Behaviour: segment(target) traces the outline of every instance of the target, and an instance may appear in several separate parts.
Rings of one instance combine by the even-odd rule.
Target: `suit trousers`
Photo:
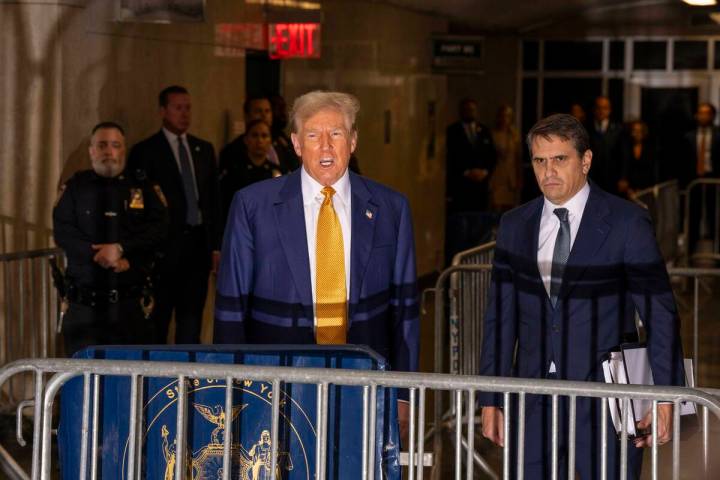
[[[188,227],[181,233],[170,240],[165,256],[160,265],[155,286],[155,303],[153,314],[157,336],[156,343],[166,344],[169,324],[174,310],[176,323],[175,344],[199,344],[203,312],[207,294],[209,273],[211,264],[211,253],[208,247],[205,232],[202,226]]]
[[[552,396],[526,395],[524,458],[524,479],[552,479]],[[575,468],[576,478],[583,480],[599,480],[601,476],[602,449],[601,428],[601,400],[580,397],[576,398]],[[558,478],[568,478],[569,412],[570,400],[566,397],[558,397]],[[607,478],[611,480],[620,478],[620,445],[619,436],[615,431],[608,411],[607,434]],[[518,397],[514,395],[512,399],[511,437],[511,463],[512,479],[517,477],[517,462],[518,444],[517,413]],[[635,447],[629,439],[628,448],[627,478],[631,480],[640,478],[642,463],[643,450]]]

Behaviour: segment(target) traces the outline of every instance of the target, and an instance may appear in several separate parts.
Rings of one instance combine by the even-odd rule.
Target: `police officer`
[[[65,251],[68,262],[66,281],[69,308],[63,320],[66,353],[70,354],[89,345],[106,344],[152,343],[154,331],[143,313],[143,303],[147,298],[148,279],[155,253],[166,237],[168,221],[162,191],[148,181],[143,171],[126,171],[126,152],[124,131],[117,123],[103,122],[93,127],[89,150],[92,169],[78,172],[61,187],[60,196],[53,212],[54,234],[55,242]]]

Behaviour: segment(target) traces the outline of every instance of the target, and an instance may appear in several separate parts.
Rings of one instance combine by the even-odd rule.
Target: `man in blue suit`
[[[636,309],[645,324],[649,358],[655,385],[683,385],[684,378],[678,316],[669,281],[647,212],[628,202],[605,192],[587,180],[592,160],[587,131],[574,117],[560,113],[541,120],[529,131],[527,139],[535,175],[543,196],[507,213],[502,217],[498,233],[489,306],[485,317],[481,372],[485,375],[603,382],[602,357],[635,330],[634,316]],[[525,478],[549,478],[551,474],[551,407],[547,398],[529,395],[526,402]],[[577,398],[576,471],[583,480],[599,478],[601,457],[600,404],[597,400]],[[481,396],[483,434],[497,444],[504,445],[502,395],[487,394]],[[651,444],[651,436],[640,436],[628,448],[628,478],[639,478],[643,448]],[[560,403],[560,478],[567,478],[567,402]],[[672,430],[672,404],[659,404],[658,412],[658,442],[669,442]],[[619,475],[619,442],[613,428],[608,426],[608,479]],[[651,418],[649,414],[640,423],[641,428],[650,427]],[[510,441],[513,451],[517,451],[515,441]]]
[[[379,184],[348,171],[349,159],[357,144],[355,120],[360,103],[349,94],[315,91],[296,99],[291,115],[293,146],[303,166],[289,175],[254,184],[238,192],[233,199],[225,231],[216,297],[214,338],[216,343],[290,344],[341,343],[368,345],[387,359],[395,371],[416,371],[418,366],[419,320],[414,243],[410,209],[405,197]],[[399,418],[407,417],[407,404],[400,403]],[[325,238],[327,218],[333,224],[331,237]],[[334,305],[327,304],[329,296],[335,295]]]

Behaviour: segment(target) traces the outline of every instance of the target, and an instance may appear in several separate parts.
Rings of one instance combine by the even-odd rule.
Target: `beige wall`
[[[475,98],[479,103],[479,113],[480,121],[492,128],[497,110],[501,104],[508,104],[516,108],[518,70],[519,62],[519,47],[520,41],[515,37],[486,36],[485,41],[485,53],[483,71],[473,75],[448,75],[448,105],[446,122],[450,123],[457,120],[457,107],[460,100],[466,97]]]
[[[442,19],[372,2],[326,1],[323,5],[322,58],[318,60],[289,60],[283,66],[284,94],[290,102],[298,95],[313,89],[337,89],[355,94],[360,100],[358,159],[363,174],[405,194],[409,199],[414,219],[419,274],[424,274],[442,267],[442,248],[444,236],[444,122],[447,86],[444,75],[433,75],[430,68],[430,34],[446,32],[447,23]],[[435,102],[435,148],[432,156],[427,154],[430,131],[428,115],[428,102]],[[391,111],[391,140],[385,145],[385,111]]]

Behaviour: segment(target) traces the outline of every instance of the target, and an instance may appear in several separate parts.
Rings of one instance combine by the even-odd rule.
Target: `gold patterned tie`
[[[321,206],[317,225],[316,246],[316,306],[317,326],[316,339],[318,344],[346,344],[347,316],[347,297],[343,237],[340,223],[331,201],[335,191],[332,187],[324,187],[322,193],[325,197]]]

